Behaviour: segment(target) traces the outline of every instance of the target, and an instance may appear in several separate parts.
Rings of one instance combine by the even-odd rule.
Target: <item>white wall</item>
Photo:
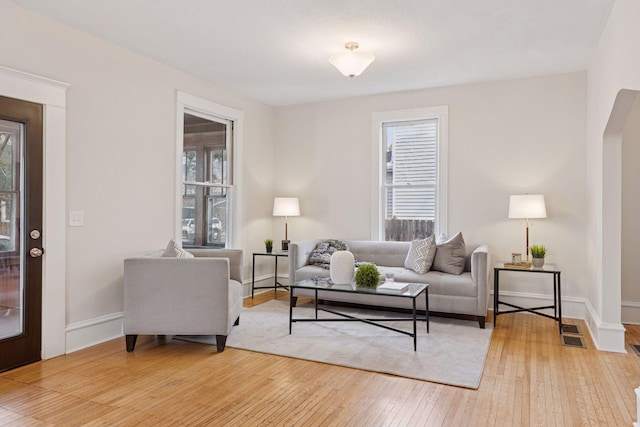
[[[302,216],[294,219],[290,239],[295,240],[323,237],[370,239],[372,151],[377,148],[372,138],[371,114],[375,112],[449,105],[448,233],[462,231],[466,241],[489,244],[494,260],[510,259],[511,251],[524,251],[524,222],[507,219],[509,194],[541,193],[546,196],[548,219],[534,221],[531,227],[531,242],[544,244],[550,248],[549,262],[557,262],[563,270],[563,296],[584,297],[588,288],[585,256],[585,134],[586,76],[584,72],[542,77],[412,91],[277,108],[276,186],[285,193],[300,197]],[[538,281],[506,276],[506,280],[515,291],[550,295],[552,287]]]
[[[605,146],[603,137],[611,119],[621,120],[616,117],[625,114],[614,108],[618,95],[624,95],[621,90],[640,90],[640,26],[638,22],[640,15],[640,3],[636,0],[617,0],[613,8],[588,69],[587,160],[587,193],[588,233],[587,237],[588,263],[591,278],[588,296],[593,308],[588,322],[598,348],[624,352],[624,330],[621,325],[621,289],[620,257],[621,245],[620,230],[621,216],[619,175],[621,167],[618,159],[620,147],[621,135],[616,135],[620,126],[612,126],[608,136],[609,143]]]
[[[640,263],[638,263],[640,256],[640,171],[639,165],[640,161],[640,97],[638,97],[625,127],[622,139],[622,296],[622,322],[640,324]]]
[[[8,3],[0,1],[0,56],[3,66],[69,83],[67,94],[67,173],[66,177],[67,209],[85,211],[85,226],[67,228],[67,325],[83,324],[97,318],[116,315],[122,311],[122,259],[150,249],[163,247],[174,234],[176,102],[177,90],[243,111],[245,116],[242,176],[242,192],[244,240],[241,244],[246,253],[262,247],[262,241],[254,237],[272,233],[274,224],[270,216],[270,204],[273,196],[274,138],[274,109],[220,87],[214,86],[174,69]],[[249,271],[250,255],[246,255],[245,270]]]

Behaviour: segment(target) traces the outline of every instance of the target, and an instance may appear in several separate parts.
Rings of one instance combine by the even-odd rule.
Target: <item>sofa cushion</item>
[[[432,265],[436,252],[435,234],[425,239],[415,240],[412,241],[404,265],[405,267],[414,271],[419,274],[423,274],[429,271]]]
[[[434,261],[431,269],[437,271],[459,275],[464,271],[466,247],[461,231],[449,239],[441,240],[443,236],[441,236],[438,240]]]
[[[410,246],[410,242],[382,241],[366,241],[348,240],[349,251],[353,253],[356,261],[373,263],[379,266],[391,266],[404,267],[404,263]]]
[[[171,239],[161,257],[189,258],[195,258],[192,254],[182,248],[172,239]]]

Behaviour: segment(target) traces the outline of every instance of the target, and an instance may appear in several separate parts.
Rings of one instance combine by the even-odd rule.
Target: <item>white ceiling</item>
[[[615,0],[224,0],[9,0],[14,4],[30,9],[148,56],[189,73],[271,105],[277,106],[370,94],[585,70]],[[327,57],[343,50],[346,41],[358,41],[361,50],[375,52],[376,60],[361,76],[351,79],[343,76],[328,63]]]

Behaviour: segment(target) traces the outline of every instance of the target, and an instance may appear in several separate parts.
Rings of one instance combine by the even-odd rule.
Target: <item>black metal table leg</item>
[[[425,290],[425,315],[426,319],[427,333],[429,333],[429,325],[430,321],[429,316],[429,290],[428,286]]]
[[[254,293],[255,275],[255,258],[256,258],[255,254],[253,254],[252,271],[252,277],[251,294],[252,300],[254,297]]]
[[[416,298],[412,298],[412,302],[413,326],[413,333],[414,351],[417,351],[417,337],[416,306]]]
[[[293,333],[292,332],[292,315],[293,311],[294,301],[293,289],[291,289],[290,292],[290,298],[289,317],[289,334]]]
[[[562,315],[561,288],[561,281],[560,272],[558,272],[557,275],[558,300],[558,317],[559,329],[561,335],[562,333]]]
[[[497,323],[497,319],[499,312],[499,270],[494,270],[494,324],[494,328],[496,327]]]
[[[274,255],[275,263],[274,284],[274,296],[277,296],[277,287],[278,283],[277,279],[278,273],[278,257]]]

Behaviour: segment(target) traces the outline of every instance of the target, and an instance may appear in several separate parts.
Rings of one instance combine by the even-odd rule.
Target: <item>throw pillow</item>
[[[437,244],[435,257],[433,263],[432,270],[440,271],[447,273],[460,275],[464,271],[466,247],[461,231],[449,239],[445,239]]]
[[[331,256],[334,252],[344,250],[348,251],[349,249],[347,244],[341,240],[329,239],[320,241],[312,252],[308,264],[311,265],[317,265],[329,269],[330,261]]]
[[[432,235],[425,239],[412,241],[409,251],[405,260],[405,268],[412,270],[419,274],[426,274],[430,269],[434,260],[436,253],[435,235]]]
[[[189,252],[185,250],[181,247],[172,239],[171,239],[168,244],[162,256],[163,257],[189,258],[194,258],[194,256]]]

